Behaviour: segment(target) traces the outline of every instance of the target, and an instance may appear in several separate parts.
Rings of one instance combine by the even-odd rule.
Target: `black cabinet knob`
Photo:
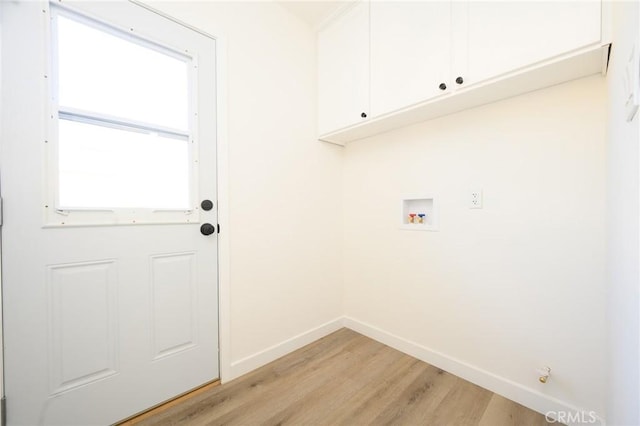
[[[445,91],[447,87],[445,83],[441,83],[439,86],[439,89],[444,91],[444,89]]]
[[[458,77],[457,77],[455,81],[456,81],[456,83],[460,85],[461,83],[462,85],[464,81],[462,77],[460,76]]]
[[[201,234],[207,236],[212,234],[215,232],[215,228],[212,224],[208,223],[204,223],[200,228],[200,232],[203,233]]]
[[[361,115],[362,118],[366,118],[367,116],[368,115],[364,112],[362,112]]]

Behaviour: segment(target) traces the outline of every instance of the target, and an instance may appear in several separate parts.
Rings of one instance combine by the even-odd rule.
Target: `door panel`
[[[196,284],[194,280],[196,272],[196,252],[158,255],[151,258],[151,291],[153,302],[153,318],[152,325],[154,352],[154,359],[157,360],[191,348],[196,344],[196,333],[197,319],[195,315],[196,291]]]
[[[50,381],[52,394],[57,394],[77,388],[116,374],[118,370],[116,355],[117,340],[116,305],[117,266],[113,260],[98,262],[88,262],[47,266],[47,305],[49,329],[48,344],[50,351]]]
[[[143,39],[187,52],[197,60],[197,103],[192,112],[189,144],[196,146],[197,166],[193,168],[197,192],[190,197],[191,206],[182,212],[145,209],[63,211],[51,208],[51,195],[56,183],[51,177],[52,161],[57,161],[57,131],[50,61],[50,8],[47,2],[2,2],[2,40],[15,40],[2,47],[2,128],[0,168],[4,202],[4,223],[2,229],[5,376],[8,425],[34,424],[87,425],[113,423],[218,378],[217,273],[217,236],[200,234],[200,222],[217,223],[217,210],[200,211],[200,199],[216,199],[215,41],[128,2],[92,2],[64,3],[67,7],[119,29],[124,27]],[[144,162],[140,164],[141,177],[146,171]],[[150,151],[149,162],[157,157]],[[146,218],[146,225],[135,221]]]

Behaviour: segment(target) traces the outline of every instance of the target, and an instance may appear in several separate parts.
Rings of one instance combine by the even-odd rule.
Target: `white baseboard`
[[[225,382],[232,380],[294,351],[323,337],[344,327],[344,317],[340,317],[300,334],[252,355],[231,363],[229,371],[229,376],[225,378]]]
[[[410,341],[350,317],[344,317],[344,326],[386,345],[430,364],[525,406],[542,414],[550,413],[550,419],[553,413],[557,413],[558,421],[573,426],[581,426],[589,425],[605,426],[604,418],[597,416],[591,411],[586,411],[565,402],[541,393],[537,391],[467,363],[453,358],[442,353]]]

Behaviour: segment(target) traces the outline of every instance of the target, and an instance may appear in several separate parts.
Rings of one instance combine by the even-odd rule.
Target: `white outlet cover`
[[[483,204],[483,197],[482,190],[478,189],[474,190],[471,190],[469,194],[469,208],[472,209],[481,209]]]

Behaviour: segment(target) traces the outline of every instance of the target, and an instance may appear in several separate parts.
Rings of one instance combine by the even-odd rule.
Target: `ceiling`
[[[312,0],[308,1],[302,0],[279,0],[278,3],[314,28],[318,28],[326,18],[327,18],[343,5],[351,1],[340,1],[328,0],[324,1],[320,0]]]

